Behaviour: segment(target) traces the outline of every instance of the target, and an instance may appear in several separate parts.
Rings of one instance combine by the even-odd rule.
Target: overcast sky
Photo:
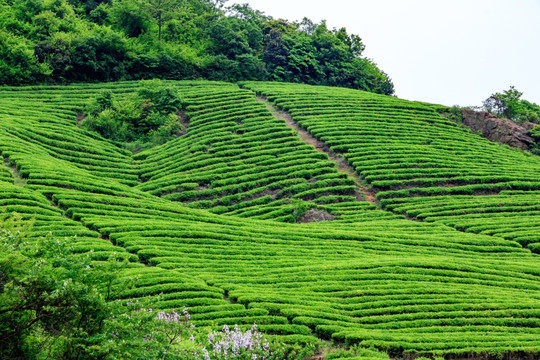
[[[273,17],[299,21],[305,16],[317,22],[325,18],[330,28],[346,27],[348,31],[359,35],[366,46],[364,55],[372,59],[392,78],[397,95],[401,98],[451,105],[478,105],[493,92],[501,92],[513,85],[524,94],[523,98],[540,104],[540,0],[310,0],[238,0],[227,3],[247,3]]]

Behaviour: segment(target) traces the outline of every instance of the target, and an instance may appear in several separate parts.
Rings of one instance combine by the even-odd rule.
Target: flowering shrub
[[[244,332],[236,325],[232,331],[226,324],[221,331],[211,331],[206,337],[200,338],[195,329],[195,325],[190,322],[191,316],[185,307],[181,314],[174,311],[170,312],[160,311],[154,318],[158,323],[155,330],[164,333],[169,342],[169,345],[165,352],[172,356],[177,355],[184,359],[203,360],[265,360],[270,359],[272,353],[269,342],[264,338],[263,334],[258,331],[256,324]]]
[[[208,334],[208,343],[207,347],[203,349],[205,360],[217,359],[237,359],[264,360],[268,359],[271,355],[270,347],[269,343],[257,329],[256,323],[251,329],[242,332],[236,324],[232,332],[226,324],[221,332],[212,332]],[[206,348],[211,347],[211,352]]]

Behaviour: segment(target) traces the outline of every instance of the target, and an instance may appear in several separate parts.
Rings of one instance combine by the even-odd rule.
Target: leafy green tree
[[[68,73],[72,67],[72,58],[68,43],[61,38],[51,38],[38,42],[34,47],[34,53],[40,63],[48,64],[52,72],[52,76],[58,80],[63,81],[67,79]]]
[[[351,57],[360,57],[365,49],[365,45],[363,44],[362,40],[358,35],[352,34],[348,34],[345,28],[341,28],[340,30],[335,33],[336,38],[338,38],[348,49]]]
[[[174,17],[174,11],[178,9],[181,4],[181,0],[141,0],[141,9],[144,13],[149,15],[151,19],[155,21],[158,27],[158,43],[161,43],[162,31],[163,25]]]
[[[89,14],[97,8],[102,4],[106,4],[110,3],[110,0],[71,0],[69,1],[77,7],[82,7],[84,10],[86,14]]]
[[[34,53],[31,41],[23,37],[17,36],[0,29],[0,83],[12,85],[27,84],[42,81],[48,77],[52,72],[48,65],[44,63],[40,63]]]
[[[540,106],[523,99],[521,99],[523,93],[517,90],[514,86],[510,86],[510,88],[500,93],[494,93],[482,103],[484,110],[498,116],[520,123],[527,121],[536,123],[540,123]]]
[[[524,99],[521,102],[521,107],[523,114],[523,119],[526,121],[532,122],[538,124],[540,124],[540,106],[535,103],[530,102]]]
[[[487,99],[483,103],[484,107],[487,111],[506,118],[509,119],[514,119],[520,112],[520,99],[523,94],[514,88],[516,87],[512,86],[507,90],[506,90],[501,93],[497,93],[493,94]]]
[[[287,46],[290,50],[286,69],[285,70],[286,81],[313,84],[318,84],[324,75],[317,58],[315,49],[310,38],[302,34],[292,37],[287,37],[286,40]]]
[[[212,41],[212,50],[217,55],[225,55],[228,59],[235,60],[236,56],[253,53],[253,50],[250,46],[249,40],[247,36],[247,32],[242,21],[238,19],[225,17],[215,22],[209,30],[209,34]],[[262,41],[262,31],[260,35]]]
[[[349,87],[386,95],[394,95],[394,86],[389,76],[380,69],[372,60],[364,58],[357,58],[352,63],[352,76],[353,85],[349,86]]]
[[[263,56],[263,59],[270,73],[274,74],[276,68],[283,69],[287,64],[288,59],[289,55],[289,49],[285,45],[281,33],[276,29],[270,29],[269,33],[265,36],[265,44]],[[275,74],[273,78],[279,78],[279,75]]]
[[[147,18],[141,8],[140,3],[134,0],[125,0],[123,1],[115,1],[110,8],[109,13],[113,21],[113,26],[122,31],[130,38],[135,38],[139,36],[143,33],[148,30],[148,25]]]
[[[316,29],[318,25],[313,22],[313,21],[306,17],[304,17],[302,21],[299,24],[298,31],[303,32],[311,36],[312,35],[314,34]]]
[[[111,81],[120,79],[124,77],[126,73],[125,64],[127,57],[127,50],[126,41],[121,34],[109,28],[101,28],[84,36],[80,36],[73,40],[70,46],[72,65],[68,75],[71,80],[82,81]]]
[[[18,0],[4,2],[0,9],[0,84],[114,81],[158,78],[165,79],[206,79],[227,81],[250,80],[273,80],[348,87],[389,94],[394,93],[391,81],[374,63],[362,57],[364,46],[359,36],[347,33],[346,29],[329,29],[324,22],[317,24],[305,17],[300,23],[273,19],[247,5],[233,5],[225,8],[225,0]],[[158,42],[151,35],[156,28]]]

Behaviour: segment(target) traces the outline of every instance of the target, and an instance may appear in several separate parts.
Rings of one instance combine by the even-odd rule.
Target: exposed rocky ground
[[[476,132],[480,132],[484,137],[492,141],[505,144],[525,150],[529,150],[531,145],[534,141],[529,132],[533,128],[538,125],[531,123],[518,124],[512,121],[501,119],[487,112],[466,109],[462,109],[462,122]]]

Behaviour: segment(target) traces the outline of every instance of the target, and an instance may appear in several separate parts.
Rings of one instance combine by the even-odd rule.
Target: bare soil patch
[[[330,221],[334,220],[335,216],[331,214],[317,209],[311,209],[307,211],[306,211],[302,217],[299,221],[301,223],[310,223],[315,222]]]
[[[186,113],[186,112],[178,110],[177,115],[180,119],[180,123],[182,127],[182,129],[177,135],[177,137],[187,134],[187,133],[189,126],[189,119]]]

